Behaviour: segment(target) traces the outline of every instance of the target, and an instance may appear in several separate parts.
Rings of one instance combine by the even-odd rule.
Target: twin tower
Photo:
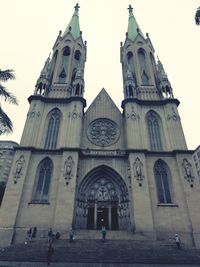
[[[122,113],[103,88],[85,112],[86,102],[83,97],[85,88],[84,75],[87,47],[82,38],[79,23],[79,5],[77,4],[73,15],[64,33],[60,32],[54,44],[52,58],[48,57],[37,81],[34,94],[28,98],[30,105],[20,145],[16,150],[3,201],[0,210],[0,245],[6,245],[23,241],[27,231],[31,227],[37,227],[39,235],[44,234],[50,227],[64,235],[72,226],[76,231],[96,230],[104,226],[115,234],[119,229],[118,238],[124,238],[124,231],[129,239],[167,239],[175,233],[180,233],[182,239],[190,246],[200,246],[200,209],[198,204],[200,200],[200,187],[193,171],[192,154],[187,148],[179,114],[177,108],[180,102],[174,97],[172,88],[161,62],[156,62],[154,55],[154,49],[148,34],[144,36],[135,19],[132,7],[128,7],[129,13],[128,28],[125,39],[120,48],[120,59],[122,66],[123,86],[124,98],[122,102]]]

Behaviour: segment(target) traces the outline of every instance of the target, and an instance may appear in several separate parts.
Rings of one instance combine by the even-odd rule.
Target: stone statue
[[[182,164],[184,171],[185,175],[185,179],[189,182],[192,183],[194,181],[194,177],[192,175],[192,167],[190,163],[189,163],[187,159],[184,159]]]
[[[18,179],[23,175],[22,171],[25,163],[25,160],[23,155],[21,155],[18,160],[17,160],[15,164],[14,175],[14,183],[16,184]]]
[[[65,162],[64,169],[64,178],[66,181],[66,185],[70,184],[69,183],[69,181],[73,176],[73,170],[74,162],[71,156],[69,156]]]
[[[80,60],[77,66],[76,78],[83,78],[83,62],[84,61]]]
[[[139,186],[143,185],[142,184],[143,179],[144,177],[142,172],[143,166],[143,165],[139,158],[137,157],[133,165],[135,169],[135,176],[138,182],[139,182]]]

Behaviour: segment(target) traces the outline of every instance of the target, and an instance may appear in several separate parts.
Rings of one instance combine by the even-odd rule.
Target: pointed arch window
[[[140,65],[140,69],[141,75],[142,85],[149,85],[149,78],[147,72],[146,57],[145,53],[143,49],[139,49],[138,52],[138,56]]]
[[[57,144],[58,134],[60,125],[61,113],[58,109],[54,109],[49,115],[48,125],[46,135],[45,142],[45,146],[43,146],[47,149],[55,149]]]
[[[76,50],[74,56],[74,57],[78,62],[80,60],[81,56],[81,52],[78,50]]]
[[[49,188],[52,174],[53,166],[51,159],[47,158],[43,160],[38,166],[36,174],[36,178],[35,189],[32,198],[32,202],[43,203],[44,203],[48,202]]]
[[[163,149],[162,147],[161,132],[160,128],[161,123],[159,118],[157,114],[153,112],[149,112],[147,115],[147,125],[149,138],[150,146],[151,150],[154,150],[159,151]]]
[[[155,163],[154,168],[154,173],[156,182],[157,190],[158,197],[159,203],[172,203],[171,198],[170,188],[169,183],[169,173],[168,166],[161,160],[159,160]]]
[[[6,185],[7,184],[3,181],[1,181],[0,184],[0,207],[1,205],[5,191]]]
[[[62,55],[61,70],[59,76],[59,81],[60,83],[64,83],[66,79],[66,76],[68,75],[66,75],[68,67],[70,52],[71,54],[71,50],[69,46],[65,46],[67,47],[64,47],[62,51]]]

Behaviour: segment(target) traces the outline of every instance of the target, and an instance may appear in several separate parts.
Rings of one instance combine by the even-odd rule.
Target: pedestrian
[[[179,250],[181,247],[180,238],[177,233],[176,235],[175,233],[175,239],[174,237],[176,245]]]
[[[102,240],[105,241],[106,239],[106,227],[104,226],[103,225],[101,230],[102,236]]]
[[[34,227],[33,230],[32,237],[35,238],[37,233],[37,227]]]
[[[51,245],[53,241],[53,233],[52,228],[50,228],[48,234],[48,241],[49,245]]]
[[[29,228],[28,232],[27,230],[27,239],[29,242],[32,238],[32,228]]]
[[[56,240],[60,239],[60,233],[58,232],[56,232],[55,237]]]
[[[47,266],[49,266],[51,261],[51,258],[54,252],[54,249],[51,243],[48,248],[47,255]]]
[[[71,227],[69,234],[69,242],[73,242],[74,240],[74,232],[72,228]]]

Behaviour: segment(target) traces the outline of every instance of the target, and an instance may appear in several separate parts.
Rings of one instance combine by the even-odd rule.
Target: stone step
[[[89,263],[120,264],[136,263],[147,264],[158,264],[162,263],[169,264],[200,264],[200,249],[184,249],[178,250],[174,244],[163,243],[162,241],[151,240],[106,240],[104,243],[102,240],[82,239],[77,239],[71,243],[66,239],[62,239],[60,240],[55,240],[53,244],[54,249],[54,253],[52,257],[53,262]],[[0,251],[0,261],[15,261],[44,262],[46,261],[48,245],[47,239],[36,240],[34,239],[26,245],[24,243],[10,246]]]
[[[129,231],[115,230],[117,231],[112,230],[108,230],[106,235],[106,239],[115,240],[154,240],[156,239],[154,235],[151,233],[147,234],[139,233]],[[75,239],[86,239],[84,240],[90,239],[94,239],[98,240],[102,238],[101,230],[75,230],[74,233]],[[64,233],[61,235],[61,239],[69,239],[69,232],[65,233]]]

